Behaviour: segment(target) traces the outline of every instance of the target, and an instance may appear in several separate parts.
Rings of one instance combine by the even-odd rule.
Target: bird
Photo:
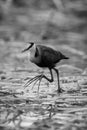
[[[38,89],[40,85],[40,83],[43,78],[50,82],[50,83],[54,81],[54,79],[52,71],[53,70],[55,71],[57,75],[58,87],[57,92],[59,93],[63,91],[63,90],[64,89],[60,88],[59,73],[58,69],[56,67],[58,62],[59,62],[64,59],[68,59],[70,58],[64,55],[59,51],[56,50],[51,47],[46,46],[41,44],[36,44],[33,42],[28,42],[29,44],[29,46],[23,50],[22,49],[22,53],[26,52],[27,50],[29,54],[29,58],[31,62],[42,68],[48,68],[51,76],[51,78],[49,78],[43,74],[38,75],[28,81],[25,85],[26,86],[30,85],[32,82],[37,81],[35,82],[39,81]]]

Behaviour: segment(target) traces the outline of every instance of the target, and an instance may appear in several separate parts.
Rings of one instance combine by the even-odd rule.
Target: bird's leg
[[[50,79],[44,75],[42,75],[42,78],[46,79],[47,81],[52,82],[54,81],[52,71],[53,70],[49,69],[50,70],[51,78],[52,79]]]
[[[53,70],[49,69],[50,70],[51,78],[52,79],[50,79],[44,75],[42,74],[35,77],[31,79],[26,83],[25,82],[24,88],[25,88],[31,84],[32,84],[32,82],[36,81],[33,86],[33,88],[35,84],[39,81],[39,85],[37,86],[41,86],[40,85],[42,78],[43,78],[50,82],[53,82],[53,76],[52,71]],[[39,89],[39,87],[37,88]]]
[[[53,82],[53,76],[52,71],[53,70],[49,69],[50,70],[51,78],[52,79],[50,79],[43,74],[41,75],[40,76],[38,80],[39,80],[38,89],[39,92],[39,88],[42,78],[43,78],[50,82]]]
[[[45,74],[40,75],[39,79],[35,79],[37,80],[34,85],[35,85],[38,80],[39,80],[38,89],[39,92],[39,88],[42,78],[43,78],[50,82],[53,82],[53,77],[52,70],[50,68],[51,79],[50,79],[44,75]],[[34,86],[33,85],[33,87],[34,87]]]
[[[60,84],[59,75],[59,71],[55,68],[53,68],[57,74],[58,86],[58,91],[57,89],[58,93],[61,93],[63,90],[64,92],[64,90],[60,88]]]

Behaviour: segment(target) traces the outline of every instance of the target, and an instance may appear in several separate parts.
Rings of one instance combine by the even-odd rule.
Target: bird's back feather
[[[38,66],[43,67],[47,67],[51,68],[55,66],[57,62],[58,63],[60,60],[68,58],[66,57],[62,54],[62,53],[51,48],[46,46],[38,45],[37,44],[37,48],[39,53],[38,57],[40,57],[40,59],[41,59],[39,63],[37,63]]]

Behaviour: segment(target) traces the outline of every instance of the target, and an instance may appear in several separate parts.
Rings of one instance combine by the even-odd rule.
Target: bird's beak
[[[22,53],[29,50],[31,47],[29,45],[29,47],[23,50],[22,49]]]
[[[28,43],[30,44],[29,47],[23,50],[22,49],[22,53],[29,50],[33,45],[35,43]]]

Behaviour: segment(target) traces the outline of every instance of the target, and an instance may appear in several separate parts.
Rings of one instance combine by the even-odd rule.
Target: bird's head
[[[25,52],[29,50],[34,47],[35,44],[33,42],[29,42],[29,47],[28,47],[21,51],[24,52]]]

